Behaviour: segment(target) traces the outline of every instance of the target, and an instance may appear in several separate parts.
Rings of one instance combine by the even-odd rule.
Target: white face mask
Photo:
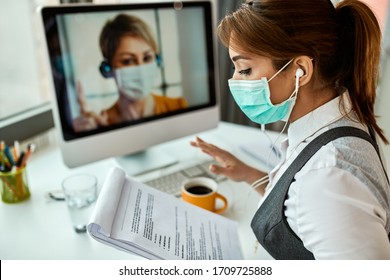
[[[133,100],[139,100],[145,98],[149,94],[150,94],[155,85],[155,81],[158,74],[158,67],[156,61],[151,63],[146,64],[139,66],[135,66],[125,67],[114,70],[114,75],[118,88],[121,93],[125,95],[129,98]]]

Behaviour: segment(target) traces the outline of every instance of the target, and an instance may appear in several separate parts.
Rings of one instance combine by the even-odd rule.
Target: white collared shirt
[[[289,225],[304,243],[305,247],[313,253],[316,259],[390,259],[390,243],[388,237],[388,233],[390,229],[390,190],[387,182],[378,156],[373,146],[365,140],[352,137],[344,137],[330,143],[320,149],[295,176],[295,181],[291,184],[285,204],[285,214]],[[288,138],[281,144],[285,154],[285,159],[270,174],[270,182],[267,187],[264,198],[268,195],[277,181],[287,168],[308,143],[320,134],[333,127],[348,125],[367,130],[363,125],[346,117],[340,110],[339,102],[342,97],[348,111],[351,107],[347,92],[340,97],[334,99],[294,122],[290,124],[288,131]]]

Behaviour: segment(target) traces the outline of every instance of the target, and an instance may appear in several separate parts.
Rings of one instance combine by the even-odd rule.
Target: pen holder
[[[2,201],[8,203],[17,203],[25,200],[30,197],[30,193],[28,185],[27,176],[25,167],[7,172],[0,172],[0,188]]]

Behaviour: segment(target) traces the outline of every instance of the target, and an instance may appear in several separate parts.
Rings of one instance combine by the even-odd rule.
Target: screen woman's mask
[[[125,67],[114,70],[114,76],[120,93],[123,94],[132,100],[139,100],[145,98],[149,94],[150,94],[155,85],[155,83],[158,73],[158,67],[157,62],[153,62],[139,66],[135,66]]]

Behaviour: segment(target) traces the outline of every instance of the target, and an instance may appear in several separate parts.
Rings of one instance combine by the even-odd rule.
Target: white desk
[[[76,234],[72,228],[67,207],[64,201],[48,201],[45,197],[46,192],[61,189],[61,181],[70,174],[82,172],[92,173],[98,177],[100,188],[108,171],[113,165],[117,165],[116,159],[109,159],[73,169],[69,169],[63,164],[60,152],[55,142],[35,153],[28,165],[28,177],[31,194],[31,198],[24,202],[16,204],[7,204],[0,201],[0,259],[54,259],[58,260],[101,259],[142,259],[136,256],[123,252],[93,240],[88,234]],[[245,184],[226,181],[220,185],[220,191],[229,199],[229,207],[224,215],[239,222],[240,241],[245,259],[268,259],[272,258],[260,246],[255,250],[256,240],[250,227],[250,222],[257,208],[259,196]],[[258,129],[226,123],[221,123],[217,129],[197,134],[203,139],[226,149],[251,164],[257,164],[260,168],[265,167],[240,150],[238,145],[260,139],[264,139],[262,132]],[[160,145],[158,146],[179,156],[181,160],[208,158],[197,149],[190,146],[189,141],[194,139],[194,135]]]

